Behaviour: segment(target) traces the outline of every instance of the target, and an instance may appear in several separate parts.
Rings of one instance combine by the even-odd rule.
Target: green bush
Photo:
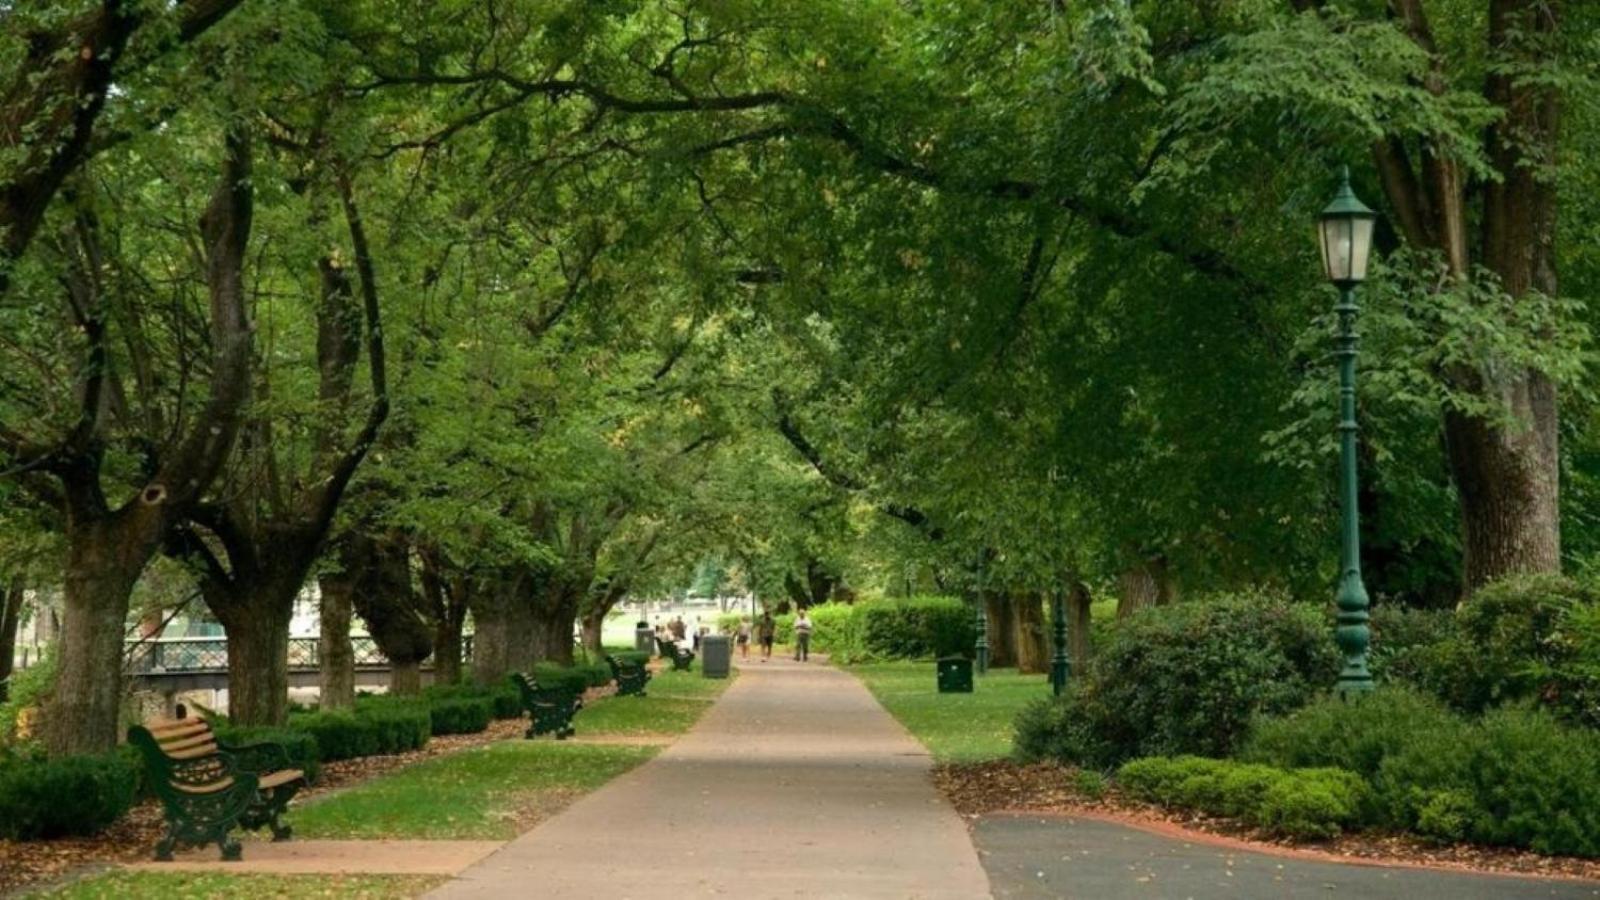
[[[514,686],[509,681],[493,685],[480,685],[469,683],[449,685],[433,685],[423,691],[431,706],[441,700],[474,699],[489,701],[493,719],[510,719],[519,718],[523,712],[519,695]]]
[[[1531,699],[1545,704],[1565,720],[1600,728],[1600,593],[1592,586],[1554,575],[1518,576],[1479,588],[1457,613],[1458,636],[1438,645],[1436,673],[1428,686],[1437,691],[1453,706],[1465,712],[1480,712],[1509,701]]]
[[[652,657],[651,653],[640,651],[620,651],[610,654],[621,663],[633,663],[642,666],[647,665]]]
[[[479,733],[486,730],[495,713],[495,701],[488,696],[478,697],[461,696],[451,697],[435,697],[427,697],[432,736]]]
[[[432,730],[431,716],[428,705],[420,699],[365,696],[358,697],[354,712],[321,712],[290,715],[289,728],[311,734],[316,741],[321,761],[330,762],[375,755],[392,755],[425,747]]]
[[[320,749],[313,735],[305,731],[292,728],[256,727],[237,727],[221,722],[213,721],[213,731],[222,745],[239,745],[263,742],[275,743],[283,747],[290,761],[290,766],[304,772],[308,782],[315,783],[320,776],[321,762]]]
[[[543,664],[535,666],[530,673],[542,688],[560,688],[581,696],[590,685],[589,673],[582,669]],[[608,670],[606,675],[608,682],[610,677]]]
[[[866,659],[931,659],[949,655],[967,654],[976,642],[975,613],[971,606],[957,598],[938,596],[918,596],[904,599],[864,601],[855,607],[858,624],[859,653]]]
[[[1600,857],[1600,741],[1591,730],[1563,726],[1547,712],[1522,707],[1495,711],[1476,722],[1462,721],[1455,729],[1427,732],[1383,761],[1374,783],[1390,819],[1396,824],[1442,840],[1466,839],[1488,844],[1522,847],[1545,853]]]
[[[1370,622],[1372,641],[1369,653],[1369,665],[1376,681],[1383,684],[1405,683],[1435,692],[1443,676],[1439,670],[1443,648],[1458,637],[1455,610],[1421,610],[1391,605],[1380,605],[1373,610]]]
[[[1305,707],[1281,717],[1258,718],[1237,754],[1242,760],[1264,763],[1283,768],[1337,767],[1358,773],[1369,780],[1375,779],[1385,759],[1420,739],[1451,739],[1462,723],[1434,697],[1404,686],[1383,686],[1366,697],[1350,700],[1327,694]]]
[[[1118,771],[1118,783],[1133,796],[1168,806],[1198,810],[1209,814],[1233,817],[1276,834],[1300,839],[1329,838],[1361,823],[1361,811],[1369,806],[1369,787],[1359,775],[1336,768],[1282,769],[1265,765],[1191,756],[1150,757],[1125,763]]]
[[[1044,759],[1108,769],[1135,757],[1193,754],[1222,757],[1234,750],[1256,715],[1287,712],[1305,704],[1319,688],[1334,682],[1340,662],[1325,619],[1316,609],[1258,595],[1239,595],[1192,601],[1144,610],[1121,622],[1089,668],[1052,708],[1029,707],[1018,720],[1017,754],[1025,761]]]
[[[96,834],[123,815],[131,806],[141,785],[142,765],[129,753],[70,756],[48,759],[38,754],[10,753],[0,758],[0,839],[31,840]]]

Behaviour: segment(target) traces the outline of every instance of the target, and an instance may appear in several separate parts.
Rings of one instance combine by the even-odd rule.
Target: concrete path
[[[648,763],[615,780],[469,869],[430,896],[442,898],[541,897],[614,899],[735,895],[744,898],[988,898],[989,884],[963,822],[930,785],[928,755],[850,675],[816,664],[751,660],[738,679],[692,731]]]
[[[1172,839],[1123,825],[1094,820],[1017,814],[981,818],[973,834],[997,898],[1081,898],[1085,900],[1160,900],[1165,897],[1180,900],[1357,897],[1369,900],[1571,900],[1600,898],[1600,884],[1323,862]]]

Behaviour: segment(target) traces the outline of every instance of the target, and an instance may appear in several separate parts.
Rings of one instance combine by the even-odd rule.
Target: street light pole
[[[988,668],[990,651],[987,630],[987,620],[984,595],[981,589],[976,596],[976,619],[975,668],[978,675],[986,674]]]
[[[1050,679],[1055,697],[1059,696],[1064,692],[1069,675],[1069,658],[1067,652],[1067,637],[1066,608],[1063,594],[1058,590],[1054,595],[1052,603],[1053,629],[1053,640],[1054,644]]]
[[[1320,225],[1323,260],[1328,279],[1339,289],[1340,300],[1335,309],[1340,321],[1336,352],[1339,365],[1340,393],[1340,467],[1341,545],[1340,577],[1337,595],[1336,641],[1345,659],[1337,684],[1338,694],[1348,697],[1371,691],[1373,684],[1366,657],[1370,642],[1369,601],[1360,569],[1355,371],[1358,337],[1354,329],[1358,309],[1355,298],[1356,287],[1365,279],[1376,214],[1357,199],[1350,186],[1349,173],[1345,168],[1339,192],[1322,214]]]

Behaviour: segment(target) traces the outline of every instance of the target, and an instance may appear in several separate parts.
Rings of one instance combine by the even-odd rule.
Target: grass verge
[[[561,744],[548,740],[508,741],[429,760],[295,808],[290,819],[297,837],[353,839],[409,838],[414,839],[489,839],[508,840],[575,795],[592,790],[655,755],[656,747]]]
[[[74,900],[121,900],[125,898],[159,897],[168,900],[187,898],[314,898],[338,897],[383,900],[417,897],[447,880],[441,876],[330,875],[301,875],[285,876],[258,874],[126,872],[118,871],[88,878],[33,896]]]
[[[1020,675],[1013,669],[993,669],[983,676],[975,676],[975,691],[970,694],[938,694],[933,663],[898,661],[850,666],[844,669],[862,680],[878,701],[942,763],[974,762],[1009,757],[1014,743],[1014,721],[1019,711],[1033,700],[1049,695],[1048,683],[1044,675]]]

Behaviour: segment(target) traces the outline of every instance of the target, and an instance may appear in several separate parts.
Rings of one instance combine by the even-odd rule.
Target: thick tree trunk
[[[1071,660],[1071,670],[1075,678],[1087,670],[1092,654],[1091,631],[1091,614],[1092,596],[1087,586],[1080,581],[1073,584],[1066,598],[1069,649]]]
[[[1010,597],[1002,591],[988,591],[984,596],[985,610],[987,621],[987,639],[989,647],[989,666],[997,668],[1015,667],[1017,658],[1015,639],[1016,635],[1015,612]]]
[[[461,681],[462,673],[463,642],[462,623],[460,619],[436,621],[433,635],[434,651],[434,683],[439,684],[454,684]]]
[[[1034,592],[1021,592],[1013,596],[1016,664],[1020,674],[1039,674],[1049,670],[1050,653],[1042,595]]]
[[[390,696],[419,696],[422,690],[421,663],[413,658],[402,662],[392,660],[391,677],[389,691]]]
[[[288,636],[298,584],[269,581],[241,589],[245,592],[233,601],[209,604],[226,631],[228,652],[228,716],[234,724],[246,726],[280,726],[286,722],[288,695]]]
[[[564,585],[552,585],[531,612],[533,653],[535,661],[570,666],[574,661],[573,629],[578,615],[579,594]]]
[[[603,628],[606,611],[592,610],[583,615],[581,619],[581,628],[582,646],[591,659],[600,659],[604,656],[603,637]]]
[[[419,547],[419,555],[422,559],[421,580],[425,606],[433,627],[434,663],[434,680],[436,684],[454,684],[460,682],[462,672],[463,628],[469,579],[460,575],[448,579],[442,569],[440,555]]]
[[[1452,472],[1459,496],[1463,528],[1465,583],[1469,592],[1492,580],[1520,572],[1552,572],[1560,570],[1559,459],[1555,388],[1544,376],[1525,373],[1503,391],[1525,427],[1508,427],[1457,414],[1447,415],[1445,432]]]
[[[1163,605],[1172,601],[1174,594],[1169,568],[1165,556],[1141,557],[1119,575],[1117,617],[1121,619],[1141,609]]]
[[[420,691],[419,665],[433,652],[431,628],[423,609],[422,600],[413,589],[409,545],[399,536],[376,537],[357,533],[348,536],[343,543],[341,555],[345,576],[354,580],[353,607],[365,622],[374,641],[391,664],[390,693],[403,695]]]
[[[119,513],[104,515],[83,523],[69,511],[63,617],[56,688],[45,717],[46,744],[52,756],[110,751],[117,745],[120,729],[124,640],[131,590],[157,549],[160,530],[159,514],[151,504],[141,504]]]
[[[347,572],[324,574],[319,578],[320,596],[320,707],[324,710],[348,710],[353,708],[355,695],[354,660],[350,637],[354,584]]]
[[[473,680],[480,684],[499,684],[515,669],[524,669],[531,665],[531,654],[518,650],[517,643],[528,633],[526,603],[521,595],[526,581],[521,576],[508,575],[480,580],[468,599],[474,622],[473,659]]]
[[[26,581],[19,576],[13,578],[3,586],[3,593],[0,597],[0,704],[9,698],[9,681],[13,672],[16,649],[16,640],[20,625]]]

